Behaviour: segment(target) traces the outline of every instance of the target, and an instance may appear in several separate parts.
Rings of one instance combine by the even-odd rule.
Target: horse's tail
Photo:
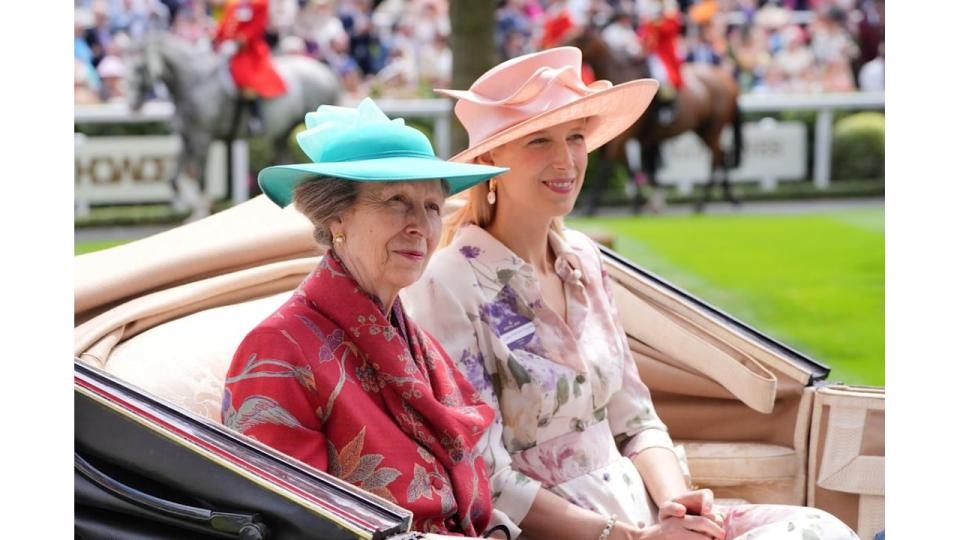
[[[743,125],[742,111],[739,104],[739,101],[735,99],[734,104],[734,109],[732,121],[733,137],[733,147],[731,151],[726,154],[726,164],[728,168],[738,168],[742,162],[742,158],[744,146],[742,123]]]

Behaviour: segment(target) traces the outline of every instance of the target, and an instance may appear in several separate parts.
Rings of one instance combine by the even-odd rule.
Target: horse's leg
[[[721,163],[723,164],[723,181],[724,197],[734,205],[739,205],[740,201],[733,195],[732,188],[729,177],[730,169],[740,167],[744,148],[743,129],[743,116],[737,100],[737,95],[735,92],[731,101],[731,109],[730,120],[733,133],[733,145],[729,152],[725,153],[722,157]]]
[[[206,177],[207,171],[207,162],[209,158],[209,149],[211,141],[207,140],[203,151],[199,155],[197,160],[198,164],[197,182],[200,195],[195,213],[196,218],[209,216],[213,209],[213,199],[207,192],[207,181]],[[228,192],[230,187],[229,167],[227,168],[227,180]]]
[[[699,213],[703,211],[712,194],[713,188],[717,181],[717,174],[720,169],[725,170],[724,162],[725,156],[720,142],[723,126],[723,124],[714,119],[710,119],[696,130],[697,135],[710,151],[711,161],[708,183],[704,186],[700,200],[695,205],[695,211]]]
[[[645,205],[648,201],[640,185],[638,184],[634,193],[632,204],[632,214],[638,214],[642,212]],[[643,173],[646,177],[646,181],[652,185],[655,182],[656,166],[649,170],[646,165],[646,160],[645,157],[642,161],[643,165],[642,167]],[[635,181],[632,177],[630,181]]]
[[[289,143],[289,137],[292,131],[299,125],[300,120],[290,125],[285,129],[280,132],[273,137],[273,163],[289,163],[293,158]]]
[[[652,188],[652,193],[649,199],[649,208],[655,213],[661,213],[664,209],[666,205],[666,195],[663,187],[659,185],[657,178],[657,168],[655,167],[649,175],[649,182]]]
[[[173,193],[172,206],[175,212],[185,212],[187,208],[186,202],[183,197],[179,184],[179,178],[183,173],[187,166],[190,150],[187,139],[181,136],[181,148],[176,160],[176,164],[172,173],[169,177],[168,182]]]
[[[194,171],[192,175],[196,182],[197,193],[191,202],[191,212],[186,221],[191,222],[205,217],[211,214],[213,204],[206,192],[206,165],[209,154],[208,150],[209,146],[205,149],[200,149],[194,150],[193,157],[191,164]]]
[[[658,198],[658,194],[661,189],[657,179],[657,173],[660,163],[660,143],[651,139],[641,143],[641,168],[643,173],[646,177],[647,182],[654,191],[654,198]],[[633,210],[635,214],[643,211],[649,201],[644,194],[642,189],[638,186],[633,203]],[[654,211],[660,211],[656,206],[656,201],[654,201]]]
[[[228,200],[233,200],[233,188],[234,166],[234,139],[229,138],[223,141],[225,145],[225,164],[226,186],[226,196]]]
[[[716,174],[717,170],[715,166],[712,166],[709,175],[708,181],[704,186],[699,200],[695,203],[694,208],[695,212],[699,213],[703,211],[710,198],[716,179]]]
[[[233,115],[231,119],[230,127],[226,137],[231,140],[236,139],[240,136],[240,129],[241,119],[243,115],[244,103],[243,99],[239,95],[234,98],[236,99],[233,110]]]
[[[614,160],[608,157],[604,151],[598,152],[598,165],[593,180],[591,191],[587,199],[585,211],[585,215],[592,216],[595,214],[613,171]]]
[[[732,186],[729,177],[729,171],[728,167],[724,165],[721,170],[722,170],[722,186],[725,199],[734,205],[740,205],[740,200],[736,198],[733,194],[732,190]]]
[[[207,161],[212,135],[204,132],[194,132],[186,143],[189,150],[186,165],[190,171],[191,178],[195,180],[197,192],[191,202],[192,209],[187,221],[192,221],[209,215],[212,205],[207,194],[206,175]]]
[[[711,187],[715,183],[717,175],[719,174],[719,180],[723,193],[723,198],[728,201],[734,204],[738,204],[738,202],[733,196],[729,177],[728,154],[725,153],[720,143],[720,133],[715,133],[715,138],[711,139],[714,144],[712,152],[713,160],[712,158],[711,178],[710,183]],[[706,194],[704,199],[706,201]]]

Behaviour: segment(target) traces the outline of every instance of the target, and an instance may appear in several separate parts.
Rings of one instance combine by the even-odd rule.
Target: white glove
[[[223,56],[228,57],[232,56],[240,49],[235,40],[228,40],[221,43],[219,49],[219,53]]]

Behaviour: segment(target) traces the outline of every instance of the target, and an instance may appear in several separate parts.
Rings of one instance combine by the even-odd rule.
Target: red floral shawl
[[[398,298],[391,313],[397,327],[390,323],[378,301],[364,292],[336,258],[328,254],[281,308],[251,332],[237,350],[226,380],[223,414],[224,424],[414,511],[414,526],[420,530],[478,536],[488,525],[492,507],[483,456],[474,447],[495,416],[436,341],[407,318]]]

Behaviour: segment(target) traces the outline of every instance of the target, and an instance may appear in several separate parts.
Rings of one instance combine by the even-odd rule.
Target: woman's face
[[[429,259],[436,247],[441,228],[441,212],[445,196],[440,180],[427,181],[360,183],[357,202],[339,218],[333,220],[329,225],[332,234],[343,233],[346,241],[334,247],[362,288],[378,297],[389,307],[399,290],[415,282],[422,274]]]
[[[530,134],[505,144],[482,156],[480,160],[496,166],[509,167],[509,171],[498,177],[496,184],[498,215],[500,211],[518,212],[547,219],[568,215],[572,210],[583,184],[587,162],[587,150],[583,134],[586,126],[586,119],[578,119]]]

